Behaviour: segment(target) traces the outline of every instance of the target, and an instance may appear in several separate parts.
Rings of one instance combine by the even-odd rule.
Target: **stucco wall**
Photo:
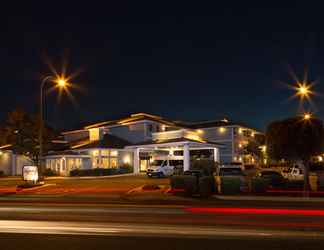
[[[111,133],[111,134],[121,138],[133,143],[141,142],[146,140],[145,129],[145,124],[143,123],[136,123],[138,124],[131,125],[127,125],[109,128],[109,133]]]

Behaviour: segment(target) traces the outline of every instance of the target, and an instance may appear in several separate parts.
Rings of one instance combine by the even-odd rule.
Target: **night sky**
[[[75,103],[65,96],[58,103],[56,92],[47,95],[47,120],[56,128],[74,128],[84,123],[117,118],[135,112],[146,112],[180,120],[203,120],[223,118],[243,122],[263,130],[269,121],[295,115],[298,110],[298,100],[287,101],[293,93],[284,83],[293,83],[290,67],[302,79],[306,66],[309,70],[309,80],[319,80],[314,90],[324,93],[324,62],[323,5],[314,5],[314,1],[280,1],[277,5],[271,1],[210,1],[208,5],[205,1],[171,1],[114,1],[67,1],[63,4],[53,1],[31,4],[2,7],[0,21],[1,32],[0,55],[2,94],[0,100],[0,119],[4,119],[7,112],[20,105],[30,112],[37,112],[40,78],[51,73],[48,63],[53,64],[59,72],[63,63],[68,62],[68,73],[81,72],[71,81],[81,88],[71,90]],[[320,96],[314,98],[316,115],[323,117],[322,101]]]

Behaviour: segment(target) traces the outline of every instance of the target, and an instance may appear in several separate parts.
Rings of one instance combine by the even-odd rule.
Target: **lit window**
[[[112,150],[110,156],[113,157],[117,157],[118,155],[118,151],[117,150],[113,150],[113,152]]]
[[[110,167],[112,168],[116,168],[117,166],[117,158],[110,158]]]
[[[109,156],[109,150],[101,150],[101,155],[104,156]]]
[[[92,153],[93,156],[98,156],[99,155],[99,151],[97,150],[93,150]]]
[[[242,134],[243,133],[243,129],[241,128],[239,128],[238,131],[239,134]]]
[[[103,157],[102,160],[102,167],[104,168],[108,168],[109,166],[109,158],[105,157]]]

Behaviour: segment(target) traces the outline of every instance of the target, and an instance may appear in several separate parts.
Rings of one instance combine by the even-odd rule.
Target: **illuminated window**
[[[110,156],[113,157],[117,157],[118,155],[118,151],[116,150],[112,150]]]
[[[101,150],[101,155],[104,156],[109,156],[109,150]]]
[[[109,168],[109,158],[107,157],[103,157],[102,160],[102,167],[105,168]]]
[[[241,128],[239,128],[238,131],[239,134],[243,134],[243,129]]]
[[[93,150],[92,153],[93,156],[98,156],[99,155],[99,151],[97,150]]]
[[[110,167],[112,168],[116,168],[117,166],[117,158],[110,158]]]

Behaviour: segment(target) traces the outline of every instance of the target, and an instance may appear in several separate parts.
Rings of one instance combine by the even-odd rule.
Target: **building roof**
[[[176,127],[183,128],[194,129],[214,127],[229,126],[239,126],[247,128],[252,128],[243,123],[239,122],[233,122],[226,119],[216,120],[212,120],[196,122],[189,122],[176,120],[172,120],[164,118],[160,116],[143,113],[137,113],[129,115],[130,116],[108,121],[105,121],[89,124],[85,126],[81,129],[63,132],[62,134],[74,133],[94,128],[97,128],[107,126],[126,125],[130,123],[135,122],[146,120],[154,121],[163,124]]]
[[[71,149],[81,149],[100,148],[124,148],[125,146],[132,145],[131,143],[126,140],[110,134],[105,134],[101,140],[95,141],[91,141],[87,138],[88,139],[83,139],[78,141],[74,141],[71,145]]]
[[[106,126],[124,125],[129,123],[134,122],[145,120],[148,120],[157,122],[170,126],[177,126],[176,122],[158,116],[145,113],[137,113],[135,114],[131,114],[130,116],[117,119],[113,120],[105,121],[89,124],[85,126],[81,129],[63,132],[62,134],[66,134],[83,131],[84,130],[95,128]]]

